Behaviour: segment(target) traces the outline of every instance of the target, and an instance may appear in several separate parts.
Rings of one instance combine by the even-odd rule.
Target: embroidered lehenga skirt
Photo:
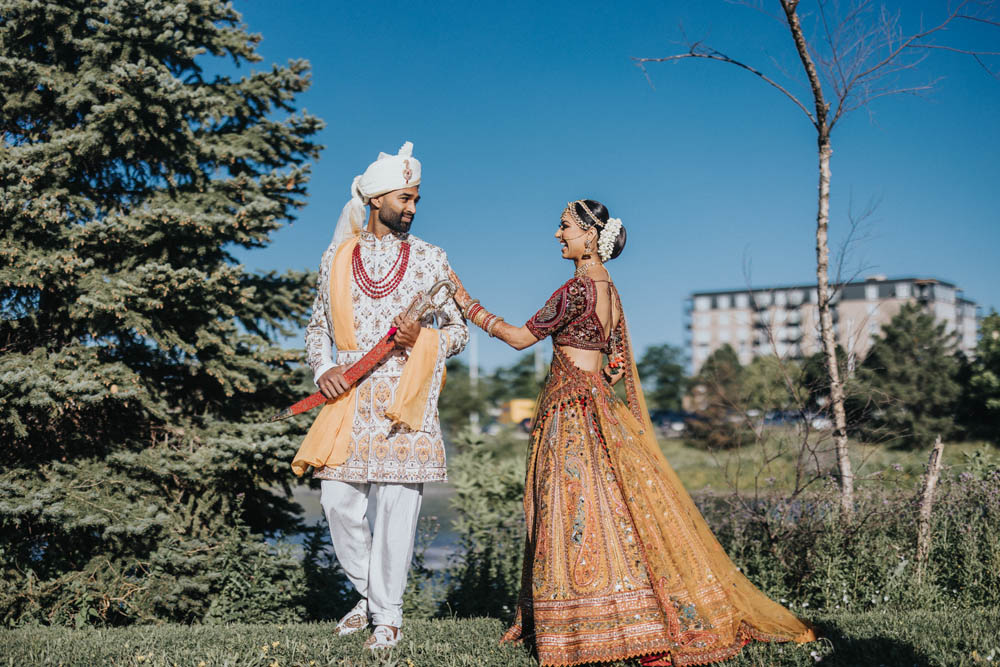
[[[610,385],[598,374],[580,371],[557,348],[548,381],[539,400],[528,462],[525,499],[527,534],[521,593],[514,623],[503,639],[533,642],[542,665],[568,665],[666,653],[674,665],[704,664],[730,658],[749,640],[807,641],[815,638],[808,626],[757,590],[729,560],[661,452],[647,422],[616,397]]]

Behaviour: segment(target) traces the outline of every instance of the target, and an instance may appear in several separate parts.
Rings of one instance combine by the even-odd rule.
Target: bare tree
[[[960,0],[951,4],[937,23],[908,33],[901,28],[899,12],[893,13],[869,0],[840,3],[833,0],[815,0],[815,34],[808,38],[800,20],[799,0],[775,0],[782,11],[769,14],[781,23],[789,32],[811,96],[811,103],[805,103],[786,85],[758,69],[734,59],[700,41],[690,42],[686,52],[663,57],[633,59],[648,77],[645,65],[694,58],[726,63],[744,69],[779,91],[806,116],[816,130],[819,180],[816,226],[816,268],[820,332],[828,372],[841,505],[845,518],[852,517],[854,504],[854,475],[848,451],[844,385],[838,366],[830,300],[828,229],[830,214],[832,131],[843,115],[866,106],[884,96],[925,93],[933,87],[934,81],[911,83],[904,81],[904,73],[912,73],[935,50],[963,54],[975,59],[991,77],[1000,79],[997,71],[988,66],[987,58],[1000,53],[943,43],[946,29],[957,22],[973,22],[1000,29],[1000,23],[994,18],[995,0]],[[769,1],[756,3],[742,2],[768,13]]]
[[[943,445],[940,434],[938,435],[931,452],[928,462],[924,479],[924,484],[920,497],[916,557],[918,582],[922,581],[926,570],[926,563],[930,552],[931,530],[931,516],[935,490],[941,471],[943,455]]]

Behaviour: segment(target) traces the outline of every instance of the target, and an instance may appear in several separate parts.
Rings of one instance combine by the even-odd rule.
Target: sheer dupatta
[[[721,653],[734,653],[749,639],[804,642],[816,640],[814,629],[757,589],[730,560],[676,474],[660,450],[645,401],[623,311],[614,336],[624,361],[627,405],[619,401],[598,401],[598,413],[609,456],[645,554],[646,568],[672,640],[678,644],[670,652],[675,664],[697,664],[726,658]]]

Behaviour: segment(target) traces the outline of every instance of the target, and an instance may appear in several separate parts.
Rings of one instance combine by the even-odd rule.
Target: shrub
[[[932,515],[932,548],[923,582],[916,581],[914,560],[917,526],[917,501],[913,490],[896,486],[892,470],[880,474],[881,483],[857,490],[855,522],[842,523],[831,483],[829,492],[794,498],[771,496],[751,501],[733,498],[701,497],[698,504],[729,555],[757,585],[773,598],[802,607],[828,611],[847,609],[856,611],[882,607],[915,609],[947,603],[965,606],[1000,606],[1000,468],[981,455],[965,472],[950,471],[941,478]]]
[[[803,608],[826,612],[936,607],[947,604],[980,607],[1000,606],[1000,467],[985,451],[972,456],[963,470],[945,470],[939,484],[932,516],[932,546],[923,581],[917,582],[914,559],[917,527],[917,492],[901,470],[887,469],[857,491],[856,521],[848,523],[841,521],[835,483],[828,479],[826,489],[796,496],[778,493],[754,499],[736,495],[696,494],[696,500],[711,527],[733,561],[763,592],[800,612]],[[457,614],[509,617],[518,594],[523,545],[521,495],[523,491],[523,468],[517,458],[499,458],[490,451],[489,439],[464,434],[463,451],[452,462],[461,551],[451,569],[445,606]]]
[[[510,456],[501,458],[489,450],[488,438],[466,429],[458,440],[459,454],[451,459],[450,475],[456,490],[452,503],[458,513],[454,526],[459,538],[460,551],[448,571],[449,583],[445,600],[445,610],[460,616],[491,616],[504,618],[512,616],[519,591],[524,539],[523,516],[524,466],[521,460]]]

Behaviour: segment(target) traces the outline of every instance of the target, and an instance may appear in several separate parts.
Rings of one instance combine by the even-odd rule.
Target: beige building
[[[685,308],[687,341],[690,354],[690,372],[696,373],[706,358],[715,350],[728,342],[737,353],[742,364],[747,364],[756,356],[775,355],[784,358],[804,358],[820,350],[816,285],[794,286],[692,293]],[[836,340],[849,354],[851,362],[863,359],[882,326],[898,313],[903,303],[917,302],[946,324],[947,330],[955,334],[958,347],[970,355],[976,346],[978,312],[976,304],[962,297],[955,285],[941,280],[925,278],[888,279],[883,276],[874,276],[865,280],[845,284],[832,293],[831,303]]]

